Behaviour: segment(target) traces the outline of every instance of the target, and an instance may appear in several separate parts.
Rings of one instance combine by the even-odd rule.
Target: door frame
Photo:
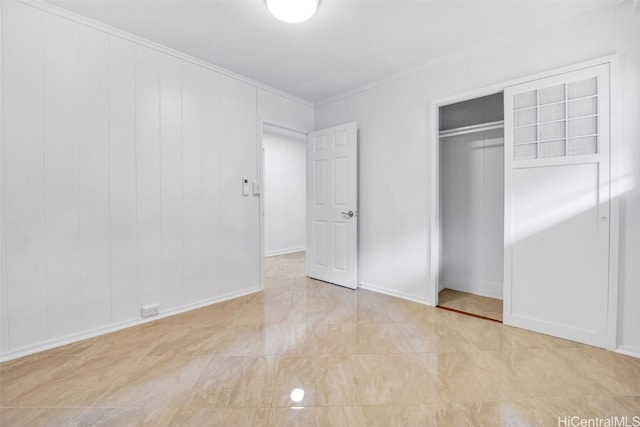
[[[266,120],[258,116],[258,121],[257,156],[257,173],[259,189],[259,224],[260,234],[259,238],[260,254],[259,267],[260,265],[260,289],[264,290],[265,280],[264,262],[265,256],[265,219],[264,215],[265,211],[264,186],[264,171],[265,167],[264,150],[264,133],[265,125],[282,129],[286,131],[297,133],[307,138],[309,132],[302,130],[289,127]],[[306,232],[305,234],[305,248],[306,246]],[[305,144],[306,150],[309,147]],[[305,161],[305,169],[306,167],[306,159]],[[305,190],[306,193],[306,185]]]
[[[430,143],[431,147],[430,152],[431,157],[430,180],[430,193],[431,197],[430,204],[430,282],[431,305],[438,306],[438,295],[440,291],[440,274],[442,261],[441,248],[442,237],[440,191],[440,133],[439,125],[440,119],[439,112],[439,108],[448,105],[494,94],[502,92],[504,89],[503,85],[494,85],[492,86],[436,100],[431,103],[431,126],[432,131]]]
[[[431,306],[437,306],[440,283],[441,255],[440,180],[440,162],[439,109],[442,106],[497,93],[505,90],[506,87],[598,65],[608,64],[610,68],[610,184],[610,204],[609,279],[607,314],[607,347],[614,350],[617,346],[618,300],[619,288],[618,273],[619,243],[619,196],[624,192],[620,164],[621,155],[618,143],[620,139],[618,78],[619,74],[618,54],[603,57],[510,80],[496,84],[437,99],[431,102],[428,121],[430,125],[427,143],[429,147],[428,153],[430,157],[427,163],[430,167],[428,188],[430,192],[429,247],[429,293]]]

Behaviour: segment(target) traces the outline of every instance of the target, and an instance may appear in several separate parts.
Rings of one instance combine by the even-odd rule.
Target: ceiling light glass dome
[[[317,9],[319,0],[266,0],[266,2],[268,9],[273,16],[282,21],[289,23],[300,23],[308,20],[314,15]]]

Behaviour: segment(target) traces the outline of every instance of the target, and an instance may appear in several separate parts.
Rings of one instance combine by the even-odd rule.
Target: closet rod
[[[504,121],[493,121],[495,122],[484,123],[476,125],[469,126],[440,131],[438,135],[442,138],[467,134],[497,129],[502,129],[504,126]]]

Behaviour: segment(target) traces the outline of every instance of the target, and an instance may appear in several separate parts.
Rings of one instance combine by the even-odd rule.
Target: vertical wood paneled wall
[[[0,319],[3,323],[0,356],[137,321],[140,306],[159,302],[161,313],[249,292],[259,287],[259,198],[241,195],[241,178],[256,179],[257,87],[150,48],[20,3],[8,1],[2,3],[2,34],[4,137],[2,168],[5,260]]]

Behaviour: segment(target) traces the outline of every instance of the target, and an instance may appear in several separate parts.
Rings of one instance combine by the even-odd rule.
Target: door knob
[[[345,215],[349,217],[350,218],[351,218],[356,214],[351,210],[347,212],[341,212],[342,215]]]

